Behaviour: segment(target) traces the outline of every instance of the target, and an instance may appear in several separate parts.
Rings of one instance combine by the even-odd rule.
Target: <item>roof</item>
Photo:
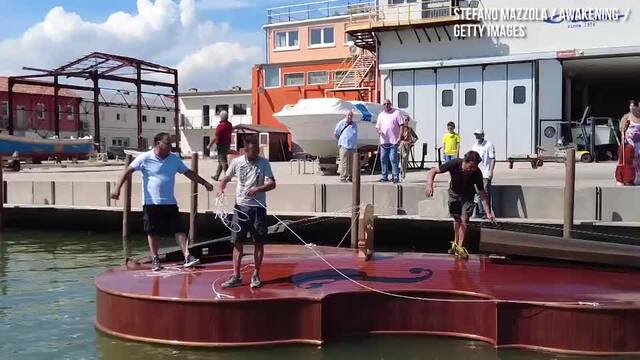
[[[44,85],[40,86],[17,84],[13,85],[13,92],[16,93],[28,94],[41,95],[48,95],[53,96],[54,92],[53,83],[49,82],[41,82],[44,84],[50,84],[50,86]],[[58,95],[64,97],[71,97],[76,98],[81,97],[73,91],[66,89],[59,89]],[[8,92],[8,77],[4,76],[0,76],[0,91]]]
[[[185,97],[208,96],[232,95],[251,95],[251,89],[245,89],[243,90],[227,90],[205,91],[195,91],[189,92],[179,93],[179,97]]]
[[[282,133],[287,134],[290,132],[278,128],[268,127],[269,126],[253,125],[240,124],[233,127],[234,130],[243,130],[253,132],[262,133],[260,132],[278,133]]]

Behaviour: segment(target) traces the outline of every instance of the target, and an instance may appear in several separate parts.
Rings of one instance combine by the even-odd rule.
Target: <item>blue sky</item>
[[[297,3],[291,0],[24,0],[0,0],[0,75],[20,74],[22,66],[52,67],[94,51],[103,51],[138,57],[176,67],[180,70],[182,87],[196,87],[210,89],[228,88],[234,85],[248,86],[250,82],[250,70],[252,65],[264,61],[264,34],[261,27],[266,20],[266,8],[279,5]]]

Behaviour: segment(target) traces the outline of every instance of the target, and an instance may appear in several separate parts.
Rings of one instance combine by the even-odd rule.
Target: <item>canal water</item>
[[[117,265],[121,262],[121,246],[118,234],[21,231],[6,231],[0,242],[0,359],[134,359],[310,359],[440,359],[447,360],[524,359],[588,359],[584,357],[571,357],[552,354],[513,350],[497,351],[490,345],[480,342],[434,337],[373,337],[353,338],[330,343],[322,346],[284,346],[243,349],[198,349],[153,345],[125,341],[102,334],[94,329],[95,305],[94,278],[108,268]],[[134,253],[142,253],[147,248],[141,236],[135,242]],[[166,246],[174,246],[170,241]]]

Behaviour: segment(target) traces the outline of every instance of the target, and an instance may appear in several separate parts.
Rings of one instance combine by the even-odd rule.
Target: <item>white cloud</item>
[[[210,10],[211,9],[233,9],[240,8],[255,7],[258,3],[254,1],[240,0],[201,0],[196,3],[198,8]]]
[[[261,62],[262,38],[257,28],[255,33],[234,33],[228,23],[216,23],[198,18],[198,7],[195,0],[182,0],[178,3],[171,0],[138,0],[136,13],[118,12],[109,15],[104,22],[85,21],[79,14],[68,12],[63,7],[54,7],[46,15],[42,21],[32,26],[21,35],[15,38],[0,40],[0,74],[19,74],[23,65],[44,68],[53,68],[95,51],[106,52],[135,57],[165,65],[179,68],[181,89],[195,86],[201,89],[223,89],[235,85],[246,87],[250,84],[250,71],[252,63]],[[236,0],[227,0],[230,4]]]

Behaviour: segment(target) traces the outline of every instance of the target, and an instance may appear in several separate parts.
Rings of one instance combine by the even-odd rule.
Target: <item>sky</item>
[[[292,0],[21,0],[0,0],[0,75],[24,74],[23,66],[39,68],[54,68],[95,51],[105,52],[134,57],[177,68],[179,72],[180,91],[195,87],[202,91],[207,90],[229,89],[233,86],[250,87],[252,65],[264,62],[264,33],[262,26],[266,21],[266,8],[296,3]]]

